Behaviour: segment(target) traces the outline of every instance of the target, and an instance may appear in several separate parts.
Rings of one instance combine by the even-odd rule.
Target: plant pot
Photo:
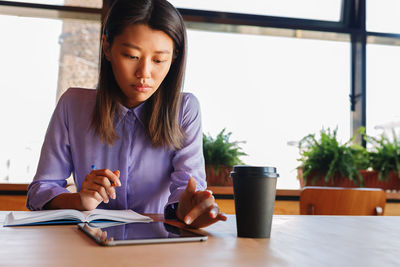
[[[324,181],[325,176],[323,175],[318,179],[315,182],[313,175],[310,175],[306,181],[304,181],[304,179],[302,175],[302,171],[298,171],[298,177],[300,184],[301,189],[305,186],[318,186],[339,187],[360,187],[359,183],[355,183],[347,178],[348,177],[344,177],[339,173],[335,173],[332,178],[327,182]]]
[[[361,175],[363,176],[364,182],[364,187],[371,188],[381,188],[385,190],[400,190],[400,179],[395,173],[391,172],[387,181],[379,181],[378,176],[378,172],[376,171],[360,170]],[[312,175],[308,178],[306,182],[304,181],[301,168],[298,168],[298,179],[300,183],[300,187],[302,188],[305,186],[319,186],[342,187],[360,187],[360,184],[350,181],[347,177],[343,177],[339,174],[335,174],[331,180],[327,183],[324,182],[324,175],[313,183],[313,179]]]
[[[400,179],[396,173],[392,172],[389,173],[389,179],[385,181],[381,181],[378,179],[378,175],[379,175],[378,171],[374,171],[360,170],[360,173],[363,175],[365,183],[365,187],[372,188],[381,188],[385,190],[400,190]]]
[[[226,166],[220,165],[218,171],[216,171],[213,165],[206,165],[205,167],[206,173],[206,177],[207,185],[210,186],[232,186],[233,184],[232,178],[230,176],[230,172],[232,171],[232,167],[230,166]]]

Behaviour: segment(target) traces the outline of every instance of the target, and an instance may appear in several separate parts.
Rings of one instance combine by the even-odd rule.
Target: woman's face
[[[121,34],[115,37],[111,47],[103,35],[103,47],[106,58],[111,63],[113,72],[116,80],[125,97],[123,104],[129,108],[135,107],[146,100],[157,90],[167,74],[170,68],[172,61],[174,45],[172,39],[165,33],[161,31],[152,29],[146,25],[136,24],[127,26]]]

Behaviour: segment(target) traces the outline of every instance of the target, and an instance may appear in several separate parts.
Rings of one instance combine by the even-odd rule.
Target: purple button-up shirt
[[[183,93],[179,117],[179,123],[185,133],[185,142],[183,148],[175,151],[168,148],[153,147],[146,133],[142,119],[145,111],[143,103],[135,108],[129,109],[120,104],[121,116],[115,117],[115,130],[119,137],[112,146],[102,143],[99,138],[90,127],[92,115],[95,104],[97,90],[74,88],[70,88],[60,98],[50,122],[43,145],[36,174],[28,189],[27,208],[34,210],[40,210],[48,202],[59,194],[68,192],[65,188],[67,179],[72,173],[78,192],[86,175],[90,173],[92,164],[101,169],[120,170],[120,180],[123,186],[115,188],[117,196],[115,200],[110,198],[109,203],[101,202],[98,208],[109,209],[129,209],[145,213],[163,213],[166,205],[178,202],[180,196],[184,190],[190,177],[195,177],[198,191],[206,188],[202,139],[201,119],[199,103],[195,96],[189,93]]]

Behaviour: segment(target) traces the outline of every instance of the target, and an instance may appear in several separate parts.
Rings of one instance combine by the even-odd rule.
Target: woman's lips
[[[132,86],[139,92],[146,92],[150,90],[150,86],[146,84],[137,84]]]

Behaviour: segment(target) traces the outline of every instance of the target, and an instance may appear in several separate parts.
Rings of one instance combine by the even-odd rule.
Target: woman
[[[165,213],[167,218],[177,218],[194,227],[202,227],[227,218],[218,209],[211,192],[204,190],[206,186],[202,150],[202,136],[199,103],[193,95],[181,92],[186,55],[186,30],[182,18],[176,9],[165,0],[120,0],[114,2],[105,20],[103,31],[99,80],[97,90],[70,88],[60,99],[50,122],[43,146],[37,172],[28,189],[27,207],[33,210],[67,208],[82,210],[91,210],[95,208],[112,209],[130,209],[145,213]],[[73,173],[78,193],[70,193],[65,189],[66,179]]]

